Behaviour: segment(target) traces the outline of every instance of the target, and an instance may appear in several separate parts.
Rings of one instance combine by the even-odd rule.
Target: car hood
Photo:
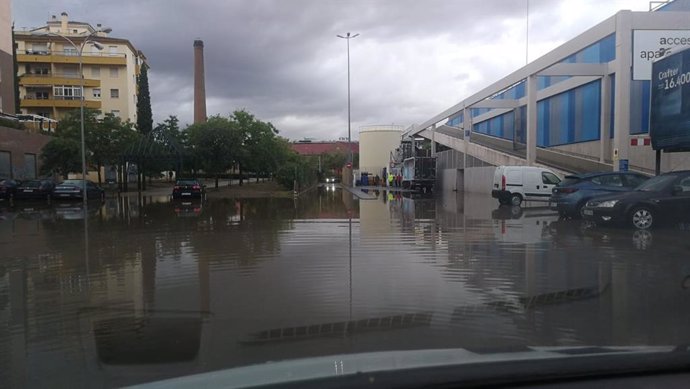
[[[602,347],[596,346],[562,347],[528,347],[524,346],[505,352],[472,351],[467,349],[442,349],[407,351],[393,351],[338,355],[266,363],[199,374],[132,386],[140,388],[188,388],[209,387],[244,388],[268,385],[284,385],[292,387],[357,387],[367,383],[369,387],[396,386],[389,380],[394,380],[399,385],[412,383],[421,379],[427,384],[445,382],[477,381],[484,379],[495,382],[500,377],[510,382],[508,375],[513,374],[518,378],[533,379],[542,374],[552,378],[560,372],[566,376],[582,374],[584,369],[590,374],[599,369],[609,372],[625,369],[657,370],[684,367],[690,364],[690,357],[687,348],[671,346]],[[619,364],[610,362],[626,362]]]
[[[606,194],[598,196],[593,197],[589,202],[601,202],[610,200],[629,201],[637,201],[647,199],[659,194],[659,192],[638,191],[632,190],[634,191],[630,191],[613,194]]]

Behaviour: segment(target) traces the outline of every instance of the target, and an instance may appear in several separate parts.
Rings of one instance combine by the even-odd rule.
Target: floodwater
[[[378,193],[375,200],[359,200],[341,189],[322,188],[299,199],[234,199],[172,204],[167,197],[115,197],[89,205],[86,219],[80,203],[56,204],[32,203],[0,204],[0,387],[112,387],[270,361],[355,352],[459,347],[490,352],[523,346],[590,345],[676,345],[690,342],[690,231],[677,227],[647,232],[594,228],[575,220],[562,220],[545,208],[500,208],[489,196],[445,194],[430,198]]]

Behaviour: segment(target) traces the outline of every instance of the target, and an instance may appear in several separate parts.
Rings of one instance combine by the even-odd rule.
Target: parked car
[[[690,171],[677,171],[663,174],[649,179],[630,192],[625,192],[596,198],[588,202],[583,210],[583,217],[598,224],[626,224],[639,229],[647,229],[665,222],[673,222],[690,221]]]
[[[566,176],[556,187],[552,189],[552,194],[549,201],[551,209],[558,211],[559,215],[564,216],[580,217],[583,209],[588,201],[597,196],[607,194],[630,191],[646,181],[649,177],[639,173],[629,172],[602,172],[598,173],[591,173],[571,175]]]
[[[552,193],[552,188],[562,180],[552,171],[546,168],[526,166],[498,166],[494,173],[492,192],[492,197],[497,199],[501,205],[505,205],[510,204],[515,206],[519,205],[524,201],[548,201]]]
[[[12,199],[15,195],[17,187],[22,183],[19,180],[5,179],[0,181],[0,199]]]
[[[23,182],[16,188],[15,199],[19,200],[24,199],[50,199],[52,191],[56,184],[50,180],[28,180]]]
[[[83,199],[83,189],[84,181],[80,179],[74,179],[70,180],[66,180],[56,186],[52,193],[52,199]],[[105,190],[91,181],[87,180],[86,183],[87,188],[86,191],[88,199],[105,199]]]
[[[205,197],[206,191],[206,187],[200,183],[197,179],[192,179],[187,178],[183,179],[177,179],[174,188],[173,186],[172,197],[173,199],[192,198],[201,198]]]

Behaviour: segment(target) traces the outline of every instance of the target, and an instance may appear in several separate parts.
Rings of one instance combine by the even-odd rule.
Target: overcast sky
[[[350,44],[352,135],[357,139],[359,126],[382,124],[409,125],[422,122],[526,64],[527,0],[183,0],[13,0],[13,18],[17,27],[37,27],[64,11],[75,20],[112,27],[112,36],[126,38],[145,54],[151,67],[149,78],[154,119],[158,123],[170,115],[177,115],[184,125],[193,119],[193,39],[203,39],[205,46],[207,113],[226,115],[237,109],[245,109],[263,120],[272,122],[285,137],[295,140],[306,137],[324,140],[347,136],[347,56],[346,41],[335,36],[349,32],[361,34]],[[649,0],[529,0],[529,61],[535,59],[622,9],[645,11],[649,9]]]

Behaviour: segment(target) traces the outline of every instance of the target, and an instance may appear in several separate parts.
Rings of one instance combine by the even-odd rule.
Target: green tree
[[[137,139],[137,134],[130,122],[122,122],[121,119],[111,114],[106,114],[101,120],[97,116],[101,113],[97,110],[87,109],[84,113],[85,141],[87,153],[87,164],[96,168],[98,175],[98,182],[102,183],[101,168],[106,165],[118,163],[118,158],[125,148]],[[74,110],[69,113],[61,120],[55,136],[75,140],[80,143],[81,139],[81,122],[79,110]]]
[[[47,143],[43,148],[40,157],[42,161],[41,174],[47,174],[56,173],[66,179],[69,173],[74,172],[81,172],[81,151],[80,142],[73,139],[57,137]]]
[[[231,119],[236,125],[237,130],[242,138],[242,152],[238,161],[240,165],[240,172],[243,170],[252,172],[257,175],[257,181],[260,173],[267,174],[275,171],[273,149],[273,143],[279,131],[269,122],[264,122],[258,119],[253,115],[243,110],[238,110],[232,113]],[[242,185],[243,179],[241,172],[240,175],[240,185]]]
[[[201,168],[206,172],[215,176],[215,186],[218,187],[218,181],[219,175],[226,173],[238,159],[242,151],[242,137],[235,124],[227,118],[216,115],[211,117],[204,123],[193,124],[186,129],[189,139],[190,148]]]
[[[162,122],[164,123],[158,123],[155,128],[157,132],[162,135],[164,139],[160,139],[161,142],[173,141],[180,147],[185,147],[188,143],[187,132],[181,131],[179,124],[179,120],[176,115],[171,115]]]
[[[152,113],[148,79],[148,66],[145,62],[141,67],[141,71],[137,79],[138,94],[137,103],[137,128],[140,133],[147,134],[151,132],[153,128],[153,118]]]

